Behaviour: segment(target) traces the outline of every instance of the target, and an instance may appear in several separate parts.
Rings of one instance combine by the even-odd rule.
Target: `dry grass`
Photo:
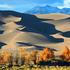
[[[17,66],[19,67],[15,66],[10,67],[6,66],[0,67],[0,70],[70,70],[70,66],[66,67],[68,66],[41,66],[33,65],[35,66],[30,66],[22,65],[24,66],[19,66],[21,67]]]

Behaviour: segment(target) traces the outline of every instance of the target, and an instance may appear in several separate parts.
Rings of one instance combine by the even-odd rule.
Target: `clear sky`
[[[13,10],[21,12],[24,12],[36,6],[42,6],[49,5],[61,8],[66,7],[70,7],[70,0],[0,0],[0,10]]]

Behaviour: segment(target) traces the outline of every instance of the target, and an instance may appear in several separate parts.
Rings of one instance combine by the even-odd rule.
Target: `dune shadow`
[[[22,47],[23,46],[27,47],[25,46],[29,47],[30,45],[30,47],[33,46],[35,46],[33,47],[37,50],[42,50],[46,48],[47,47],[35,45],[30,43],[18,42],[17,43],[18,45]],[[57,51],[57,50],[53,48],[48,48],[51,49],[53,51]]]
[[[5,32],[1,30],[0,29],[0,34],[3,34]]]
[[[54,19],[44,19],[40,18],[41,21],[54,21]]]
[[[37,50],[42,50],[46,47],[42,46],[39,46],[28,43],[21,42],[17,42],[18,45],[21,46],[29,47],[30,45],[30,47],[33,46],[35,46],[33,47]]]
[[[66,17],[68,18],[60,19],[60,21],[66,20],[64,21],[70,21],[70,17]]]
[[[21,14],[23,15],[22,18],[21,22],[16,23],[19,25],[25,26],[27,28],[24,30],[20,30],[23,31],[33,32],[46,34],[48,35],[53,34],[60,32],[61,31],[56,30],[54,25],[49,23],[44,22],[38,18],[34,15],[26,14]]]
[[[15,24],[21,25],[26,28],[19,31],[26,32],[31,32],[41,34],[45,36],[45,37],[49,39],[47,40],[53,43],[57,43],[64,42],[64,39],[62,38],[55,38],[52,36],[49,35],[54,34],[55,34],[59,32],[60,32],[62,31],[58,31],[53,24],[49,23],[43,22],[44,21],[38,18],[34,15],[26,14],[22,14],[22,20],[19,22]]]
[[[3,26],[5,23],[1,21],[0,22],[0,34],[3,34],[4,33]]]
[[[7,45],[5,43],[1,42],[0,43],[0,48],[1,50],[2,46]]]
[[[11,16],[21,17],[23,15],[20,13],[15,11],[9,10],[2,10],[4,11],[0,10],[0,14],[5,17],[7,17],[13,15]]]
[[[70,31],[65,31],[67,32],[62,32],[61,35],[65,37],[70,38]]]

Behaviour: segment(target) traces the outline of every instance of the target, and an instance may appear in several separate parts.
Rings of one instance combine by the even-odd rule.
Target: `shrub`
[[[32,51],[30,55],[31,62],[32,60],[35,65],[37,63],[37,59],[38,51]]]
[[[0,64],[5,64],[10,62],[11,58],[11,53],[8,51],[5,50],[1,52],[0,59]]]
[[[45,61],[45,62],[54,57],[54,55],[53,51],[48,48],[45,48],[44,50],[40,52],[39,62],[40,61]]]
[[[0,64],[4,64],[4,60],[2,55],[0,53]]]
[[[62,58],[64,60],[70,61],[70,50],[66,45],[60,56],[60,58]]]
[[[29,54],[29,51],[25,57],[25,64],[36,64],[37,55],[38,51],[31,51]]]
[[[24,64],[26,55],[27,55],[27,53],[25,49],[21,47],[22,48],[18,48],[18,61],[22,62],[20,63],[23,64]]]

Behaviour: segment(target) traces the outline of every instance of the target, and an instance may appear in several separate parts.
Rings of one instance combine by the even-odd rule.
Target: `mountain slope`
[[[59,8],[46,5],[46,6],[41,7],[43,6],[39,6],[35,7],[25,13],[34,14],[43,14],[56,13],[61,13],[66,14],[70,14],[70,8],[66,8],[60,9]]]

